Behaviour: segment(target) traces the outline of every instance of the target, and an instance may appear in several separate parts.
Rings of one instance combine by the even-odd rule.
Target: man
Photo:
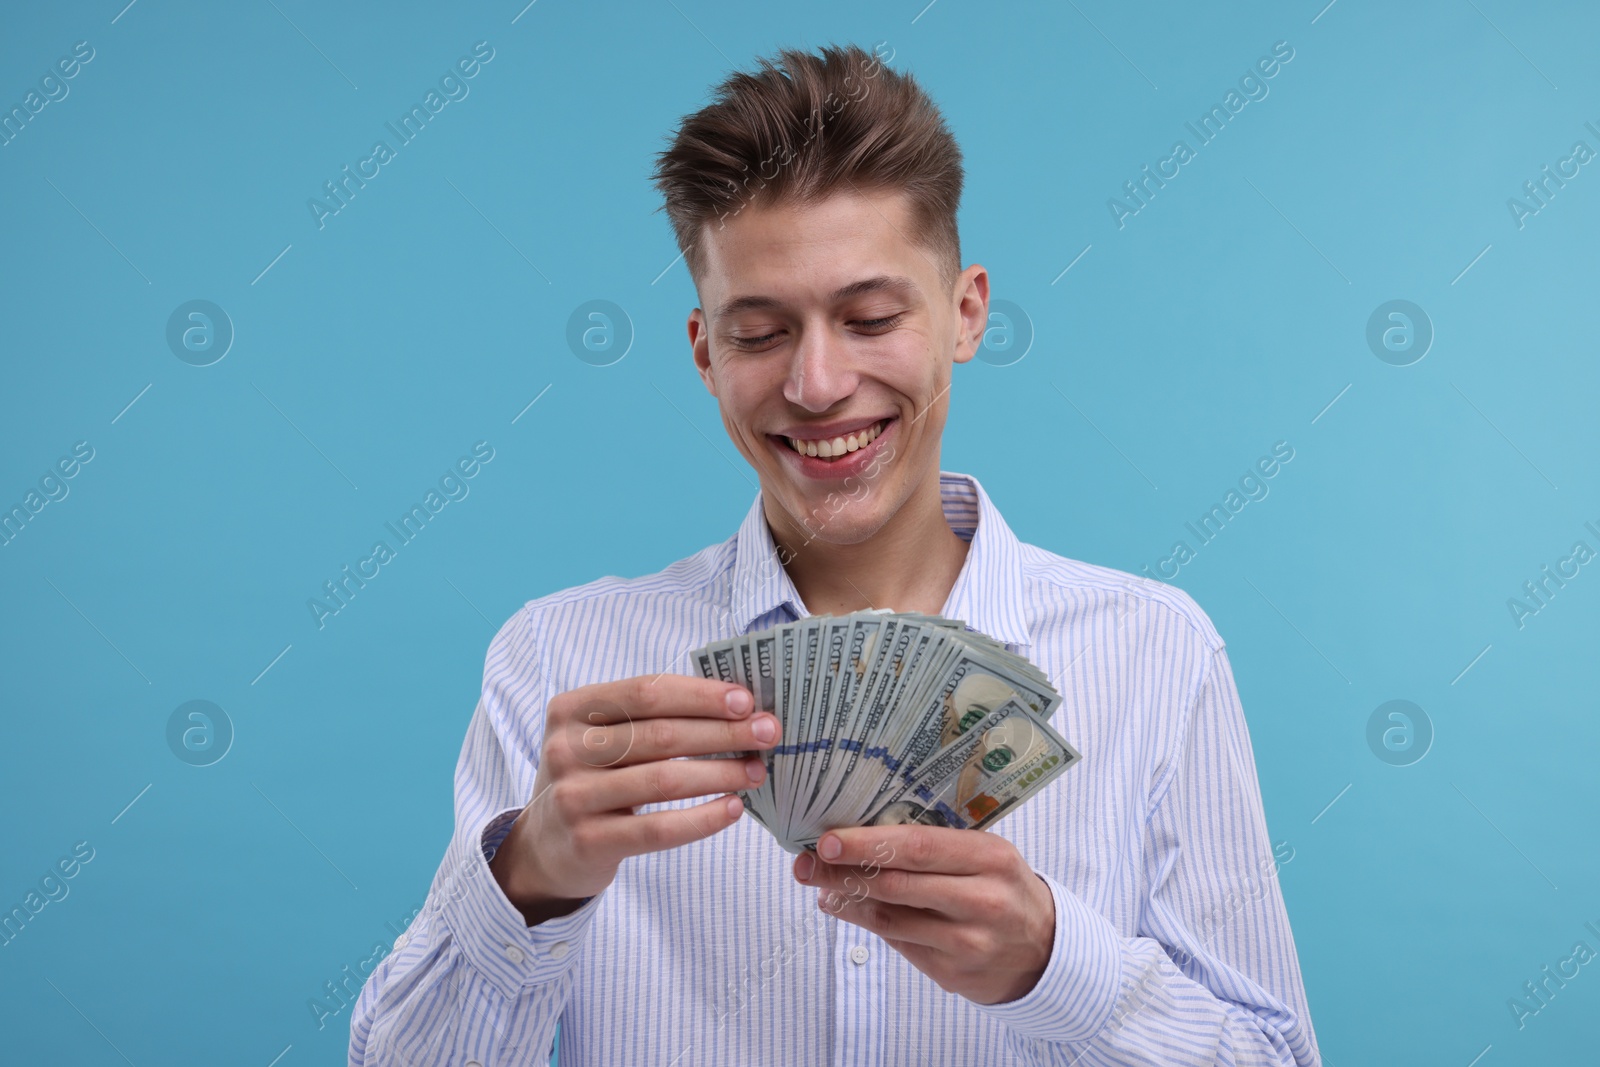
[[[647,577],[600,579],[528,602],[495,636],[456,774],[456,831],[423,911],[370,978],[352,1015],[352,1064],[538,1063],[560,1027],[560,1065],[819,1064],[1319,1064],[1276,866],[1293,852],[1268,840],[1248,735],[1222,640],[1196,603],[1174,587],[1061,557],[1017,540],[975,479],[938,468],[953,365],[973,358],[986,325],[990,282],[979,264],[961,268],[955,217],[962,185],[961,152],[921,88],[859,48],[827,48],[729,77],[711,105],[686,119],[655,174],[701,302],[687,320],[694,362],[735,445],[759,475],[761,491],[736,535]],[[921,824],[833,830],[792,863],[733,795],[762,780],[761,759],[677,759],[776,745],[778,722],[739,687],[689,676],[690,649],[807,615],[869,608],[946,614],[1028,656],[1065,696],[1052,723],[1085,757],[987,833]]]

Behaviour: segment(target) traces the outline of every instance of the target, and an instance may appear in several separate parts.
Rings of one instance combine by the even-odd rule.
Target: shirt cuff
[[[530,987],[559,980],[571,969],[577,959],[579,946],[596,909],[601,893],[589,898],[575,911],[529,927],[523,915],[507,898],[488,867],[488,861],[508,833],[521,808],[511,808],[492,816],[476,834],[453,837],[445,879],[434,888],[444,896],[439,913],[468,961],[504,996],[511,999]]]
[[[1050,959],[1034,988],[1015,1001],[975,1006],[1023,1037],[1037,1041],[1083,1043],[1097,1034],[1106,1024],[1123,991],[1122,939],[1109,921],[1048,875],[1035,873],[1048,885],[1054,899],[1055,923]]]

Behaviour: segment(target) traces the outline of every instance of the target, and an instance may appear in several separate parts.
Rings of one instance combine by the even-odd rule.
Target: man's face
[[[719,406],[728,435],[759,474],[769,519],[780,536],[853,545],[873,536],[920,486],[937,475],[952,364],[973,358],[987,320],[988,278],[981,265],[969,266],[947,291],[930,252],[911,241],[911,213],[904,193],[834,195],[818,204],[747,207],[722,227],[709,223],[702,229],[703,275],[697,286],[704,307],[692,310],[687,325],[697,369]]]

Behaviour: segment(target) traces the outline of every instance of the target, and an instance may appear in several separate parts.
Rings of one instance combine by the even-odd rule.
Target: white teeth
[[[882,424],[875,424],[867,429],[845,436],[811,441],[802,440],[790,437],[786,438],[791,447],[801,454],[826,458],[843,455],[867,447],[881,432]]]

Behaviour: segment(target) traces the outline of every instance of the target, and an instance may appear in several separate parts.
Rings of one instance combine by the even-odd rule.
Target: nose
[[[853,365],[847,344],[831,336],[826,328],[804,327],[794,346],[784,386],[784,396],[790,403],[814,412],[823,412],[835,407],[855,391],[859,376]]]

